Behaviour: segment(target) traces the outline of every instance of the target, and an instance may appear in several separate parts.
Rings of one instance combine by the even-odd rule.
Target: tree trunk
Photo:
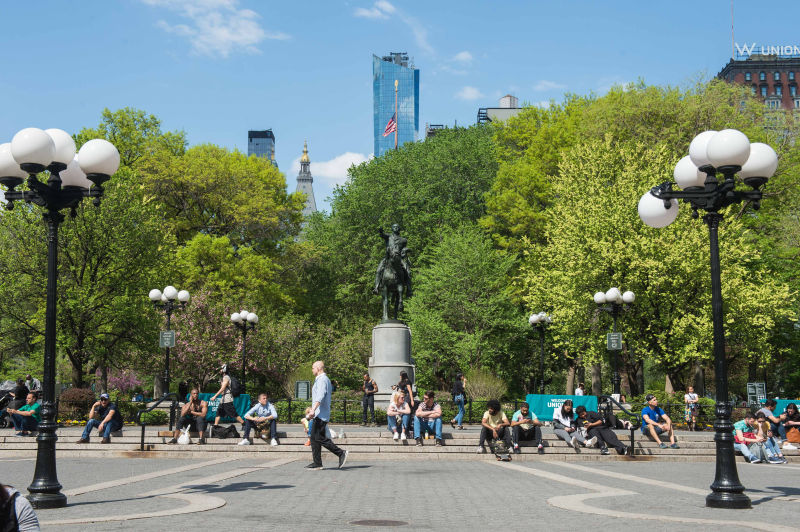
[[[572,358],[568,357],[568,351],[566,349],[564,353],[565,358],[569,361],[569,365],[567,373],[565,395],[571,395],[574,393],[576,372],[576,361]]]
[[[601,363],[591,365],[592,395],[602,395],[601,367]]]
[[[702,364],[699,359],[695,359],[694,363],[693,372],[693,380],[695,393],[697,393],[699,397],[705,397],[705,373],[704,368]]]
[[[162,397],[164,392],[164,385],[165,383],[161,375],[156,375],[154,378],[154,389],[153,398],[156,399]]]
[[[672,381],[670,377],[668,372],[666,375],[665,373],[665,393],[669,394],[673,394],[674,392]]]
[[[627,342],[623,343],[623,350],[619,353],[620,355],[619,359],[620,365],[619,371],[621,380],[620,387],[621,394],[627,398],[631,396],[631,392],[630,377],[632,368],[630,362],[631,358]]]
[[[78,388],[84,388],[83,373],[81,365],[76,365],[73,361],[71,370],[72,382],[72,386]]]
[[[103,364],[101,368],[101,380],[100,385],[101,389],[101,393],[108,393],[108,369],[106,364]]]

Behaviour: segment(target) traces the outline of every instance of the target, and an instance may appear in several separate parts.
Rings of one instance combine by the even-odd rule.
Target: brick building
[[[800,90],[797,85],[800,78],[800,57],[783,57],[775,55],[760,55],[752,54],[743,59],[731,59],[720,72],[717,77],[724,80],[749,86],[753,94],[761,98],[770,109],[777,109],[796,110],[800,112]]]

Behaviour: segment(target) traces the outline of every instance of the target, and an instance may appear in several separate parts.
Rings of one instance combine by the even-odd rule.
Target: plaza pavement
[[[384,530],[388,520],[406,530],[483,530],[497,528],[508,530],[574,530],[578,529],[695,531],[712,529],[794,531],[800,521],[800,465],[738,465],[739,474],[754,504],[751,510],[718,510],[705,508],[704,501],[715,472],[713,462],[682,463],[597,461],[592,463],[459,461],[348,461],[344,469],[337,470],[334,456],[323,450],[324,470],[305,471],[306,459],[226,456],[206,459],[136,458],[59,458],[58,473],[69,503],[67,508],[37,511],[43,530],[177,530],[189,528],[235,530]],[[0,458],[0,481],[14,485],[24,493],[33,475],[33,458]]]

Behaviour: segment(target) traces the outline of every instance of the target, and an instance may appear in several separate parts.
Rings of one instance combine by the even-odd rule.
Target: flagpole
[[[399,118],[397,114],[398,108],[398,80],[395,80],[395,126],[395,144],[394,149],[397,150],[398,148],[398,140]]]

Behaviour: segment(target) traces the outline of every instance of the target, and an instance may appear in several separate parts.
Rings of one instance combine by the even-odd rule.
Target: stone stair
[[[172,437],[165,427],[147,427],[145,434],[145,451],[140,451],[141,427],[130,426],[123,429],[122,436],[112,437],[110,444],[101,444],[95,430],[89,444],[75,444],[83,429],[79,427],[63,427],[58,430],[57,452],[59,456],[72,457],[92,456],[159,457],[189,458],[230,455],[234,457],[310,459],[310,448],[305,446],[306,435],[294,426],[279,432],[279,446],[273,447],[267,442],[255,439],[249,446],[238,446],[239,439],[207,439],[206,445],[178,445],[165,443]],[[444,431],[444,447],[435,447],[433,439],[423,440],[423,447],[416,447],[414,440],[396,441],[392,439],[391,432],[383,428],[333,426],[336,431],[344,430],[345,436],[334,440],[336,444],[350,451],[350,460],[494,460],[492,453],[476,454],[480,427],[470,427],[462,431]],[[515,461],[583,461],[587,460],[674,461],[715,461],[715,448],[712,432],[676,432],[680,449],[662,449],[656,444],[636,433],[634,457],[619,456],[614,452],[607,456],[600,455],[599,449],[582,448],[576,451],[557,438],[548,427],[543,430],[545,454],[539,455],[529,442],[521,442],[521,455],[512,455]],[[35,457],[37,445],[33,437],[15,437],[12,430],[0,430],[0,456],[18,456]],[[800,463],[800,451],[784,451],[790,462]],[[627,445],[630,440],[630,431],[616,431],[620,440]],[[736,460],[744,461],[739,455]]]

